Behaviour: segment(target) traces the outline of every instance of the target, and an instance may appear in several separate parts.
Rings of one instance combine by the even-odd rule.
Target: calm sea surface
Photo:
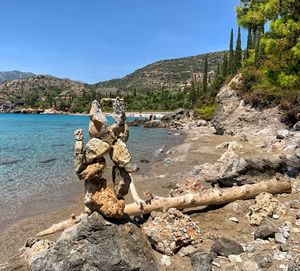
[[[28,201],[61,187],[69,186],[73,182],[79,182],[74,172],[73,162],[74,130],[81,128],[84,130],[85,137],[85,141],[89,140],[88,131],[89,116],[55,115],[34,115],[12,114],[0,114],[0,215],[5,220],[5,214],[13,215],[22,206]],[[173,139],[168,135],[168,131],[164,129],[146,129],[142,127],[131,127],[128,144],[128,148],[133,158],[133,162],[139,164],[140,159],[153,160],[155,152],[161,145],[169,143]]]

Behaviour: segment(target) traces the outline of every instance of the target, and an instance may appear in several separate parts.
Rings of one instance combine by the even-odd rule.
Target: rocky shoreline
[[[186,134],[184,142],[167,150],[165,159],[152,165],[150,172],[137,176],[135,181],[139,195],[146,191],[154,200],[159,196],[174,198],[184,194],[192,196],[196,194],[205,195],[210,193],[222,199],[225,191],[242,191],[241,195],[237,194],[234,201],[216,205],[206,204],[183,210],[170,209],[154,211],[149,215],[136,217],[134,220],[126,218],[120,222],[105,220],[98,213],[94,213],[65,231],[57,241],[53,242],[59,236],[47,236],[41,239],[29,239],[23,248],[23,260],[30,264],[33,270],[52,270],[55,264],[59,270],[158,270],[162,271],[181,270],[191,271],[196,270],[206,271],[231,270],[256,271],[261,270],[282,271],[296,271],[300,269],[300,177],[300,135],[297,122],[290,130],[280,120],[280,115],[276,108],[260,111],[244,104],[236,94],[235,88],[239,83],[239,77],[235,77],[229,85],[223,87],[217,97],[218,111],[211,124],[185,114],[181,117],[172,116],[166,121],[160,121],[169,127],[171,133]],[[247,188],[254,184],[258,187],[266,183],[287,186],[276,195],[268,189],[252,198],[247,198]],[[133,246],[135,240],[142,240],[140,244]],[[74,248],[72,254],[68,248]]]

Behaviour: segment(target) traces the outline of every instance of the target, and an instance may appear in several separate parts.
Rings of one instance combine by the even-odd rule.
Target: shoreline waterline
[[[14,125],[24,126],[24,129],[20,131],[13,129],[6,140],[11,141],[11,135],[13,135],[16,142],[19,137],[24,137],[29,139],[27,143],[22,142],[18,144],[8,145],[0,145],[0,153],[2,156],[0,165],[0,169],[3,173],[0,179],[0,186],[7,190],[8,194],[3,189],[2,194],[4,195],[0,201],[0,211],[2,219],[0,219],[0,235],[6,231],[14,224],[22,220],[65,208],[71,207],[79,201],[80,196],[84,191],[84,184],[76,177],[73,167],[73,147],[74,143],[73,132],[76,128],[84,128],[86,135],[89,118],[85,116],[81,116],[81,118],[74,117],[39,115],[22,115],[21,120],[16,119],[21,115],[9,114],[8,120],[9,126],[0,116],[0,123],[4,131],[5,124],[10,130]],[[134,161],[141,169],[137,174],[142,176],[151,170],[151,166],[164,158],[166,151],[173,146],[179,144],[184,140],[184,136],[169,135],[168,129],[145,129],[142,127],[130,127],[130,135],[128,146]],[[26,134],[27,130],[31,127],[38,130],[33,130],[33,134],[39,133],[45,129],[48,130],[45,134],[38,135],[36,141],[40,138],[45,138],[45,141],[39,142],[36,147],[30,138],[31,134]],[[50,129],[47,125],[53,122],[56,124],[52,127],[52,131],[59,127],[59,134],[55,140],[49,144],[48,141],[53,139]],[[106,177],[110,182],[111,178],[109,171],[111,166],[109,162],[106,171]],[[162,145],[166,145],[165,149],[163,153],[157,153],[157,151]],[[14,150],[18,150],[14,158],[12,154]],[[38,124],[43,124],[45,128],[40,128]],[[17,172],[21,167],[24,167],[23,171]],[[63,163],[67,167],[60,167]],[[55,155],[61,155],[62,159]],[[46,142],[49,145],[46,149]],[[42,145],[41,152],[38,152]],[[5,160],[6,155],[9,159]],[[28,143],[30,146],[24,146]],[[64,139],[67,135],[68,139]]]

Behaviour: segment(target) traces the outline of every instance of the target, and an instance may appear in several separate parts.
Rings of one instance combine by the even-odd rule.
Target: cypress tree
[[[228,57],[226,52],[223,57],[222,68],[222,76],[226,78],[228,74]]]
[[[256,44],[255,51],[255,53],[254,64],[256,68],[259,68],[261,59],[261,48],[259,40],[258,40]]]
[[[247,44],[247,46],[245,54],[245,58],[248,59],[250,55],[249,51],[252,49],[253,49],[252,33],[252,30],[250,26],[248,29]]]
[[[234,73],[237,72],[238,69],[241,68],[242,64],[242,56],[241,39],[241,34],[240,27],[238,27],[238,34],[236,44],[236,48],[234,58]]]
[[[206,55],[205,58],[204,64],[203,79],[203,92],[206,92],[207,91],[208,83],[207,81],[208,77],[208,60]]]
[[[233,33],[233,29],[231,29],[230,40],[229,52],[229,56],[228,73],[231,74],[232,74],[234,70],[234,55],[233,42],[233,38],[234,34]]]
[[[220,65],[218,62],[217,66],[216,75],[215,77],[218,77],[220,74]]]

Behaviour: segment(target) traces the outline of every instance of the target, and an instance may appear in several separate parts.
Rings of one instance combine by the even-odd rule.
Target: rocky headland
[[[76,221],[59,236],[58,234],[28,239],[21,251],[21,264],[18,257],[3,259],[2,270],[25,270],[29,267],[33,270],[199,270],[241,270],[245,271],[266,270],[284,270],[289,271],[300,270],[300,249],[299,245],[300,231],[300,140],[299,123],[295,123],[292,130],[282,122],[282,117],[277,108],[261,109],[253,108],[242,101],[236,89],[241,79],[238,75],[227,85],[223,87],[217,97],[218,109],[212,123],[197,119],[194,114],[179,110],[164,117],[160,120],[151,119],[146,122],[149,127],[168,127],[171,134],[185,134],[184,143],[162,151],[167,153],[163,161],[156,162],[147,173],[135,176],[135,183],[139,194],[146,191],[144,211],[161,197],[166,202],[188,195],[192,207],[175,209],[168,205],[164,205],[149,214],[142,210],[141,215],[133,217],[125,216],[117,221],[102,217],[97,211]],[[36,229],[36,233],[61,220],[56,217]],[[199,202],[202,198],[213,193],[215,200]],[[126,197],[124,213],[132,201],[132,197]],[[228,191],[234,191],[230,201],[226,199]],[[76,220],[79,216],[74,216],[70,219]],[[253,198],[249,193],[254,192]],[[195,194],[197,203],[195,207]],[[0,248],[4,250],[4,244]]]

